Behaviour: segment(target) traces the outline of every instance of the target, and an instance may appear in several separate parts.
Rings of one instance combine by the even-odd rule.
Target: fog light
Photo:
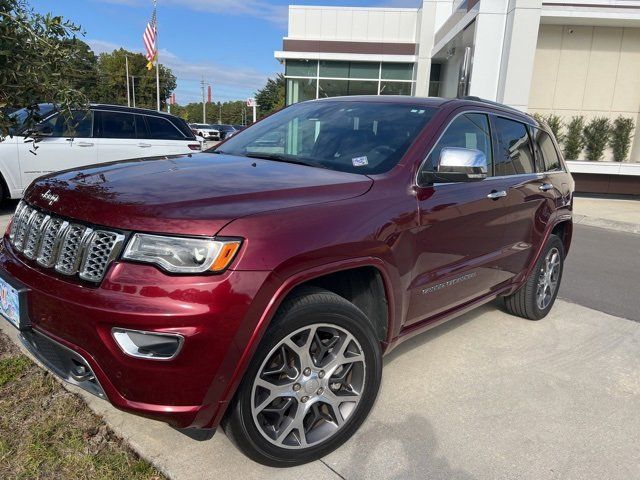
[[[184,341],[184,336],[177,334],[160,333],[117,328],[113,328],[112,333],[114,338],[124,353],[132,357],[156,360],[169,360],[175,358],[178,354]]]

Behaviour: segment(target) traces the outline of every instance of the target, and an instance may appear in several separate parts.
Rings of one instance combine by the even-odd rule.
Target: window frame
[[[492,156],[494,155],[493,151],[494,141],[494,126],[491,118],[493,113],[487,110],[471,109],[464,109],[459,111],[458,111],[451,116],[443,129],[442,129],[424,157],[421,161],[415,173],[414,184],[416,188],[427,188],[442,185],[446,185],[455,184],[452,182],[448,182],[436,183],[428,185],[421,185],[419,181],[420,173],[425,166],[431,154],[446,132],[457,118],[466,114],[481,114],[486,116],[489,129],[489,139]],[[491,172],[487,171],[487,178],[494,178],[494,172],[495,158],[491,165]]]
[[[491,129],[493,137],[493,149],[494,159],[493,166],[494,178],[508,178],[522,176],[527,176],[536,175],[541,172],[537,171],[536,153],[535,151],[534,140],[531,134],[531,130],[532,125],[516,117],[512,117],[507,114],[493,112],[489,114],[491,125]],[[496,158],[496,153],[495,149],[498,143],[497,128],[495,124],[495,119],[500,118],[520,124],[524,126],[529,140],[529,147],[533,164],[533,172],[529,173],[517,173],[510,175],[495,175]]]

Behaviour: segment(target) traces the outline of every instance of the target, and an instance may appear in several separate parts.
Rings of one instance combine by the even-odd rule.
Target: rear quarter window
[[[162,140],[185,140],[185,135],[168,120],[164,118],[151,116],[146,117],[148,128],[149,128],[150,138]]]
[[[557,151],[553,141],[550,135],[543,131],[537,129],[536,135],[536,139],[543,157],[544,168],[546,172],[562,171],[562,165]]]

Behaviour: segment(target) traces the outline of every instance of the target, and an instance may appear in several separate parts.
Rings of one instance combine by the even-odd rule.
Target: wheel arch
[[[375,292],[383,291],[386,310],[384,316],[378,313],[376,319],[372,321],[374,330],[379,339],[384,353],[392,335],[394,318],[394,299],[392,294],[393,290],[390,277],[386,271],[384,262],[378,258],[369,257],[365,258],[352,259],[321,266],[297,273],[284,280],[269,301],[260,318],[244,350],[223,396],[209,426],[216,426],[222,419],[241,382],[266,331],[283,301],[300,288],[306,286],[324,287],[330,280],[341,278],[337,287],[327,289],[341,296],[350,290],[357,303],[353,302],[356,306],[361,305],[365,308],[363,312],[369,318],[366,311],[371,311],[371,307],[365,305],[366,300],[371,299]],[[387,321],[384,327],[374,322],[380,322],[382,318]],[[369,277],[362,276],[364,271],[368,272]],[[365,282],[365,277],[372,281]],[[336,291],[337,288],[342,294]]]

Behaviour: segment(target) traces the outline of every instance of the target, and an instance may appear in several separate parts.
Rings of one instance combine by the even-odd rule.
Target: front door
[[[69,120],[62,114],[56,114],[46,120],[40,127],[42,134],[38,136],[38,141],[34,142],[31,138],[18,138],[18,147],[22,186],[23,190],[35,179],[43,175],[58,171],[85,165],[96,163],[97,159],[97,148],[93,135],[93,112],[75,112]]]
[[[488,117],[481,113],[466,113],[457,116],[449,125],[431,152],[422,168],[427,169],[437,169],[441,150],[446,147],[464,148],[479,150],[487,157],[489,178],[474,182],[446,183],[420,186],[416,189],[421,228],[416,237],[417,256],[410,289],[410,299],[406,325],[431,318],[489,293],[500,283],[503,276],[500,271],[504,245],[505,218],[509,209],[504,199],[509,184],[505,179],[491,176],[493,152]]]

